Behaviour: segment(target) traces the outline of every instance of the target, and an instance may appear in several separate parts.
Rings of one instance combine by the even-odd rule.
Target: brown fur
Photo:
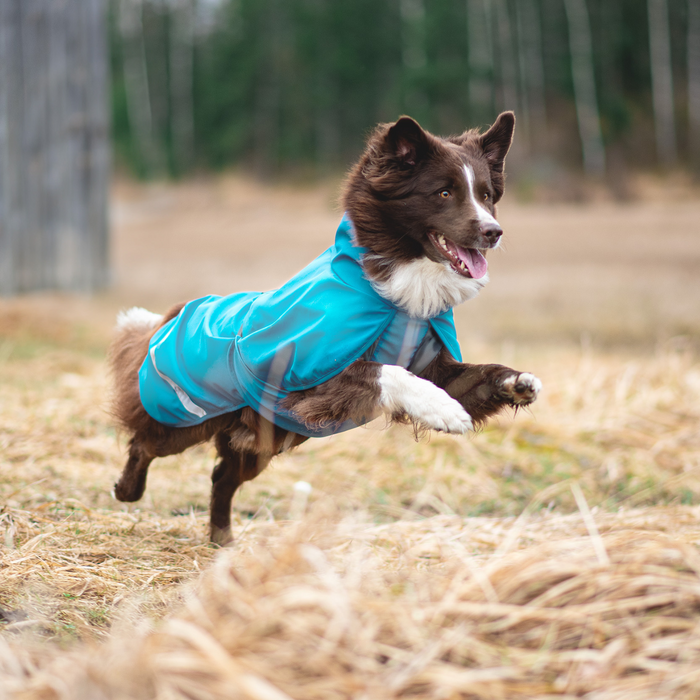
[[[344,371],[320,385],[309,390],[291,393],[283,402],[283,407],[294,412],[307,426],[328,426],[339,424],[348,419],[361,423],[376,416],[380,393],[378,381],[381,364],[374,362],[356,361]]]
[[[396,262],[405,262],[423,256],[439,262],[441,255],[430,242],[427,235],[429,231],[437,231],[466,248],[490,248],[493,244],[484,238],[471,215],[463,168],[466,160],[474,170],[477,193],[490,196],[485,206],[495,217],[497,204],[504,194],[504,161],[512,140],[515,119],[512,112],[503,112],[485,135],[470,129],[461,135],[443,139],[428,133],[409,117],[403,117],[394,124],[380,124],[369,137],[366,150],[349,174],[342,203],[353,222],[358,243],[371,251],[364,261],[365,268],[371,277],[379,281],[386,280]],[[448,207],[435,195],[445,188],[454,195]]]
[[[493,416],[506,406],[517,408],[531,403],[536,397],[526,386],[515,382],[512,387],[505,380],[520,376],[520,372],[498,364],[475,365],[456,362],[444,348],[440,353],[421,375],[446,391],[449,395],[458,400],[473,419],[475,426],[482,426],[489,417]]]
[[[516,407],[530,403],[534,398],[527,389],[515,383],[513,387],[504,384],[505,380],[518,376],[520,372],[498,364],[474,365],[455,361],[444,348],[419,376],[430,381],[444,390],[461,404],[473,419],[475,425],[483,425],[487,419],[502,410],[505,406]],[[285,408],[290,409],[309,426],[330,425],[341,423],[349,418],[358,422],[377,415],[377,408],[380,392],[378,379],[381,367],[379,363],[358,360],[342,372],[326,382],[309,390],[290,394],[284,402]],[[390,417],[395,422],[411,422],[403,413]],[[422,426],[414,425],[419,432]]]
[[[514,119],[512,113],[504,113],[484,136],[473,130],[445,140],[426,133],[411,118],[403,118],[393,125],[380,125],[370,138],[364,154],[347,179],[344,201],[353,221],[359,243],[371,250],[363,262],[369,275],[380,281],[389,273],[392,264],[424,255],[436,261],[440,258],[426,235],[429,230],[441,231],[462,245],[487,248],[485,236],[464,214],[467,198],[462,170],[466,158],[474,169],[478,191],[489,194],[491,213],[504,192],[503,163],[512,135]],[[121,427],[131,435],[128,460],[115,487],[115,496],[122,501],[137,501],[144,493],[149,466],[154,458],[180,453],[189,447],[214,438],[220,460],[213,470],[210,516],[211,541],[221,544],[229,542],[231,500],[239,485],[260,473],[274,456],[305,441],[307,437],[278,428],[248,407],[210,419],[194,427],[172,428],[159,423],[147,414],[140,400],[138,374],[155,331],[177,315],[184,304],[172,307],[155,327],[133,324],[119,329],[108,354],[114,382],[113,415]],[[379,363],[358,360],[328,381],[311,389],[290,394],[282,404],[306,425],[317,427],[339,424],[349,419],[360,422],[379,414],[381,367]],[[517,381],[518,372],[500,365],[470,365],[455,361],[444,349],[421,374],[461,403],[477,425],[506,406],[526,405],[536,398],[528,386]],[[434,192],[444,187],[455,193],[450,208],[435,202]],[[406,415],[392,415],[394,421],[406,421]]]

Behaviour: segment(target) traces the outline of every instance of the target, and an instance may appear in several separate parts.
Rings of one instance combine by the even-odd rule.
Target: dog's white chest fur
[[[411,317],[425,319],[433,317],[476,296],[489,279],[487,274],[479,280],[460,276],[454,272],[449,264],[434,262],[425,256],[406,263],[395,263],[388,278],[383,282],[372,282],[374,288],[379,294],[407,312]]]

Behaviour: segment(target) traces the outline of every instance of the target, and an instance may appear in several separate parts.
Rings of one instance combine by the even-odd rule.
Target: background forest
[[[344,166],[356,156],[370,126],[408,112],[430,130],[445,134],[487,124],[503,109],[515,109],[519,120],[516,149],[508,166],[512,175],[541,183],[554,182],[564,170],[621,180],[629,169],[700,165],[700,2],[691,0],[268,0],[112,0],[110,10],[113,129],[118,164],[142,176],[183,175],[193,171],[244,164],[265,177],[291,171],[313,177]]]

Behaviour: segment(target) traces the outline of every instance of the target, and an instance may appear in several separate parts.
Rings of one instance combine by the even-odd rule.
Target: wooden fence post
[[[109,282],[107,205],[110,166],[108,100],[106,0],[0,0],[0,296],[42,289],[92,291],[105,287]]]

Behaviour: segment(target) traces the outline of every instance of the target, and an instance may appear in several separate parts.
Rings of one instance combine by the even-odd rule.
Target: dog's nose
[[[500,226],[496,224],[486,224],[481,227],[480,231],[488,240],[491,245],[495,245],[497,243],[503,232]]]

